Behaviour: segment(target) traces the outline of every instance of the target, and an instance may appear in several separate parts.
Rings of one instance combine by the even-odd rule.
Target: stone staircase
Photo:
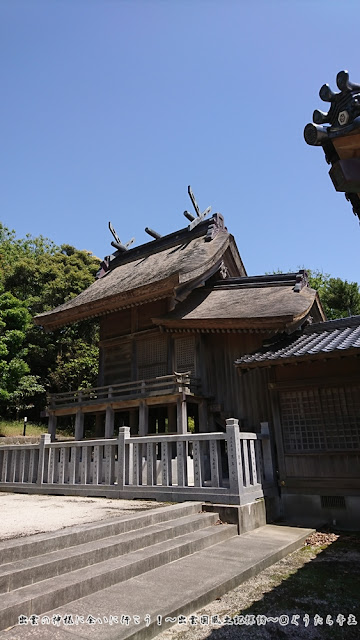
[[[0,629],[16,624],[20,615],[29,616],[34,613],[39,614],[77,599],[93,593],[218,543],[237,535],[236,525],[216,526],[219,516],[215,513],[202,513],[200,503],[185,503],[165,509],[157,509],[148,513],[119,519],[115,521],[72,528],[52,534],[40,535],[0,544]]]
[[[238,537],[237,525],[222,524],[217,513],[203,512],[201,503],[182,503],[104,522],[73,527],[48,534],[41,534],[0,543],[0,628],[4,630],[0,636],[9,640],[61,638],[88,637],[89,626],[86,622],[88,616],[121,619],[121,615],[127,614],[134,624],[94,624],[91,629],[91,638],[153,637],[164,628],[165,618],[188,614],[232,588],[301,545],[310,530],[267,525]],[[71,616],[80,623],[68,626],[42,622],[45,612],[51,621],[53,616]],[[29,619],[31,615],[39,615],[38,625],[16,625],[21,615]]]

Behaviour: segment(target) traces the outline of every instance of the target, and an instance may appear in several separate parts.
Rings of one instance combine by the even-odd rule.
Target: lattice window
[[[347,387],[317,388],[280,392],[280,409],[285,451],[290,452],[303,451],[356,449],[360,448],[360,386]]]
[[[131,342],[125,342],[104,349],[104,384],[111,384],[127,382],[131,379]]]
[[[182,373],[190,371],[195,375],[195,336],[187,336],[185,337],[175,339],[175,365],[174,367],[176,372]]]
[[[165,375],[168,375],[167,352],[167,335],[162,336],[152,336],[145,340],[138,340],[137,346],[138,379],[147,379]]]

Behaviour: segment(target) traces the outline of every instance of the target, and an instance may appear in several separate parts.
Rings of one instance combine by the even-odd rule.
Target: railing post
[[[261,430],[261,435],[263,436],[261,440],[262,451],[263,471],[264,476],[263,481],[267,484],[271,484],[275,483],[274,473],[274,469],[270,436],[269,426],[268,422],[260,422]]]
[[[41,434],[40,440],[39,451],[38,473],[37,474],[37,484],[39,485],[43,484],[44,477],[45,461],[45,445],[50,444],[51,440],[51,436],[47,433],[48,434]]]
[[[131,477],[130,471],[128,467],[131,462],[131,458],[129,454],[126,450],[126,441],[130,436],[130,428],[126,426],[120,428],[118,436],[118,458],[117,463],[118,471],[117,469],[118,487],[119,489],[123,489],[126,483],[127,478]]]
[[[211,482],[211,487],[220,487],[222,483],[221,453],[220,452],[220,442],[216,440],[210,440],[209,445],[210,464]]]
[[[187,450],[186,443],[182,441],[177,441],[177,482],[178,486],[184,487],[188,486],[188,481],[187,458]]]
[[[241,443],[240,438],[239,423],[238,419],[232,418],[226,419],[226,429],[228,453],[229,479],[230,483],[230,491],[234,494],[239,495],[244,493],[243,473],[243,469],[241,451]]]

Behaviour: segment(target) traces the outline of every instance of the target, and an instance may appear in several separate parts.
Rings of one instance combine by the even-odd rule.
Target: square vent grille
[[[346,505],[345,498],[344,496],[320,496],[321,500],[321,508],[326,509],[346,509]]]

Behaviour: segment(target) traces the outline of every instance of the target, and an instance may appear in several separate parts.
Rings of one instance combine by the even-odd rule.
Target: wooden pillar
[[[274,471],[274,467],[272,445],[270,437],[269,425],[267,421],[260,423],[261,427],[261,434],[263,437],[261,441],[262,451],[263,473],[264,478],[259,477],[259,483],[263,480],[265,484],[276,484],[276,476]]]
[[[105,420],[105,439],[112,438],[113,438],[114,434],[114,410],[109,406],[106,407]]]
[[[134,435],[138,434],[139,424],[138,412],[137,409],[130,409],[129,412],[129,419],[130,435]]]
[[[208,419],[207,408],[207,404],[205,400],[202,400],[198,406],[199,416],[199,431],[200,433],[209,432]]]
[[[75,424],[75,439],[76,441],[81,440],[84,438],[84,415],[81,410],[76,411]]]
[[[104,428],[103,423],[103,416],[104,414],[97,413],[95,417],[95,437],[102,437]]]
[[[150,434],[156,434],[157,418],[156,412],[154,416],[154,409],[152,409],[151,413],[149,410],[148,419],[148,424],[147,433]]]
[[[56,438],[56,433],[57,417],[54,413],[50,413],[49,415],[48,426],[48,434],[50,434],[52,443]]]
[[[177,403],[177,433],[187,433],[187,408],[186,399],[180,398],[178,398]]]
[[[147,435],[148,431],[148,416],[149,410],[147,405],[144,400],[140,402],[139,411],[139,436],[143,436]]]
[[[176,411],[177,409],[175,405],[169,405],[168,408],[168,432],[173,433],[177,432],[177,426]]]
[[[161,407],[158,412],[158,431],[159,435],[160,433],[164,434],[165,433],[166,425],[165,421],[166,417],[166,408]]]

